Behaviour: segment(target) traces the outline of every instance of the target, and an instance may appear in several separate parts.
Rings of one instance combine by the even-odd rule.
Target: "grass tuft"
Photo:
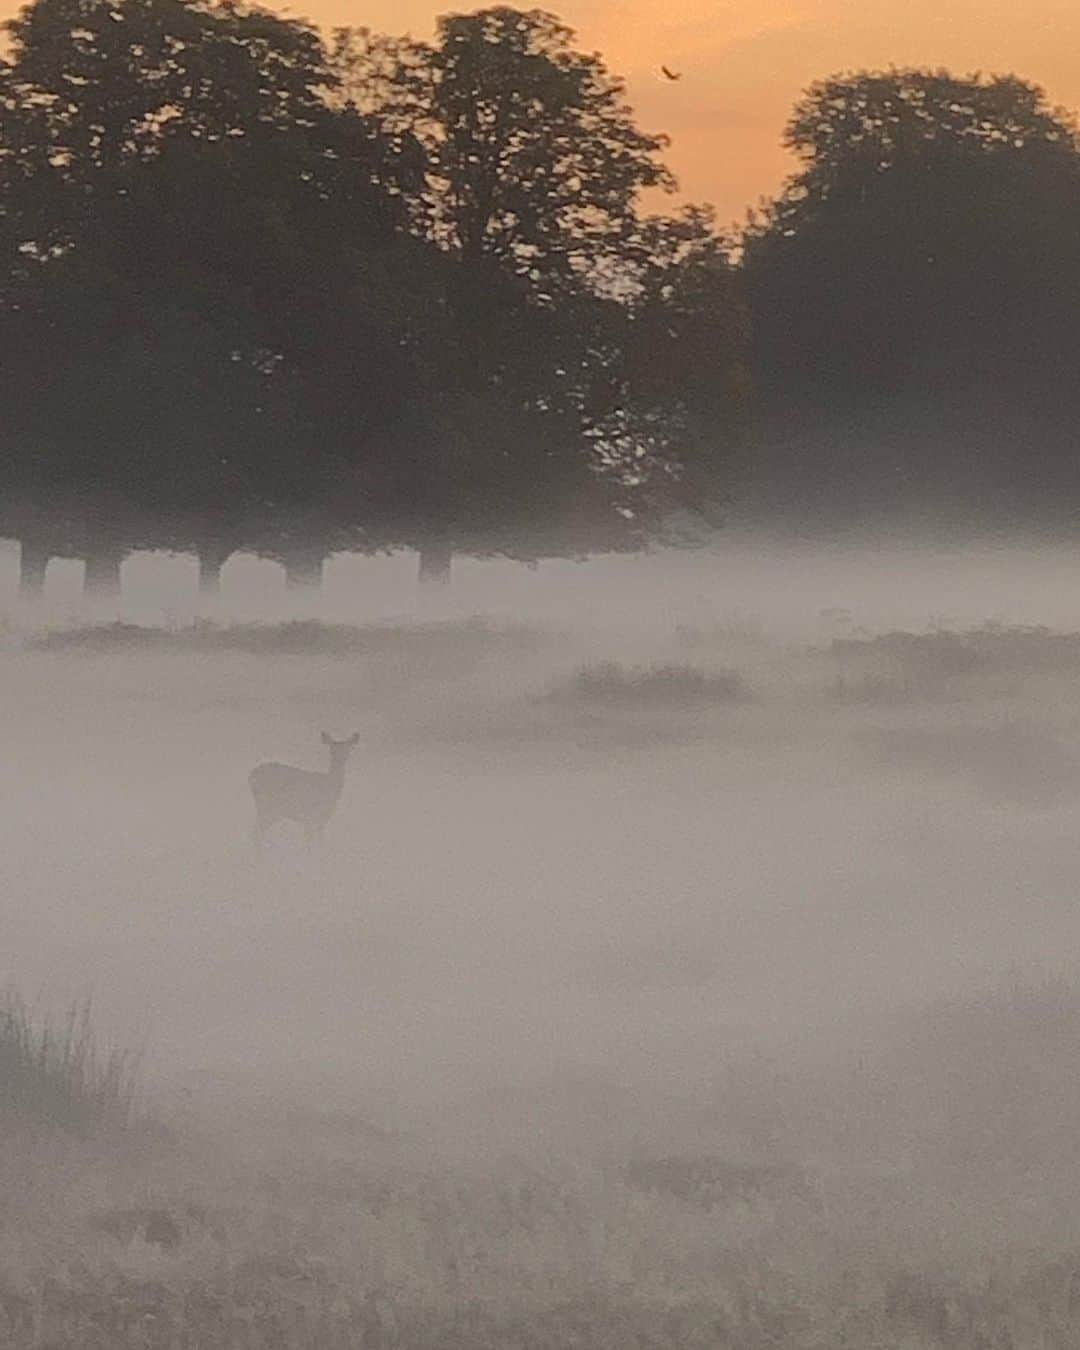
[[[104,1127],[126,1127],[134,1123],[137,1113],[138,1083],[138,1059],[128,1051],[100,1049],[92,1028],[89,1000],[73,1005],[60,1023],[35,1018],[21,997],[11,988],[0,994],[0,1115],[80,1133]]]

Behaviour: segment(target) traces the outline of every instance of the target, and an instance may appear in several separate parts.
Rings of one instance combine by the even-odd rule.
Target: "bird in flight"
[[[681,72],[677,73],[671,71],[666,65],[662,65],[661,70],[664,76],[671,81],[676,81],[681,79]]]

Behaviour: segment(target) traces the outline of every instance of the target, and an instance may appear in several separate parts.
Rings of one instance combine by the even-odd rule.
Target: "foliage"
[[[1078,411],[1071,355],[1080,339],[1080,149],[1072,117],[1049,106],[1041,89],[1013,76],[962,78],[937,70],[892,69],[836,76],[813,85],[794,109],[784,139],[802,163],[778,199],[752,220],[744,241],[746,282],[754,319],[754,359],[771,428],[795,434],[778,475],[799,492],[804,464],[855,505],[869,487],[879,497],[1008,513],[1071,498],[1077,486],[1071,432]]]
[[[410,128],[424,153],[424,180],[413,201],[414,220],[428,237],[467,262],[490,257],[547,299],[620,262],[623,247],[636,223],[637,195],[643,188],[674,185],[658,158],[666,139],[641,132],[634,124],[621,82],[610,76],[599,57],[574,51],[574,34],[549,13],[498,6],[472,13],[449,15],[439,21],[435,45],[407,41],[391,45],[339,29],[334,52],[348,82],[366,88],[372,114],[391,129]]]
[[[674,186],[658,157],[666,141],[636,128],[622,90],[597,58],[573,50],[573,34],[548,13],[497,7],[441,20],[435,44],[387,43],[361,31],[337,30],[333,61],[344,85],[391,137],[411,130],[425,158],[422,185],[406,197],[413,230],[447,255],[437,306],[419,305],[414,330],[422,399],[406,497],[413,518],[404,534],[452,537],[459,546],[526,557],[609,547],[638,547],[658,531],[673,506],[714,496],[727,453],[740,433],[742,336],[727,257],[703,211],[673,221],[641,217],[638,195],[644,188]]]
[[[390,346],[357,311],[355,252],[393,236],[394,204],[373,185],[372,128],[356,115],[332,112],[321,91],[333,82],[317,33],[305,24],[229,4],[204,6],[167,0],[69,5],[66,0],[38,0],[11,23],[12,59],[5,73],[11,101],[4,128],[5,212],[3,321],[19,358],[7,371],[9,472],[22,491],[95,495],[98,513],[117,514],[116,501],[100,501],[109,490],[134,514],[178,522],[222,516],[236,527],[256,506],[326,499],[331,480],[337,488],[389,381],[376,379],[362,399],[360,377]],[[312,447],[298,453],[315,404],[325,413]]]

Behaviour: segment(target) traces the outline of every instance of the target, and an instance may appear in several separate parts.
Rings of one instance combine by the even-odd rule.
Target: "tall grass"
[[[128,1127],[137,1115],[138,1083],[138,1057],[119,1049],[102,1050],[93,1031],[89,999],[71,1006],[61,1021],[35,1017],[21,996],[11,988],[0,994],[0,1116],[12,1116],[80,1133],[100,1127]]]

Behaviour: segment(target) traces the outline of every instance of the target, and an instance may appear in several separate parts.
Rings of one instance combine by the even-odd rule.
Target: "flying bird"
[[[666,65],[662,65],[661,70],[664,76],[671,81],[676,81],[681,79],[681,72],[677,73],[671,71]]]

